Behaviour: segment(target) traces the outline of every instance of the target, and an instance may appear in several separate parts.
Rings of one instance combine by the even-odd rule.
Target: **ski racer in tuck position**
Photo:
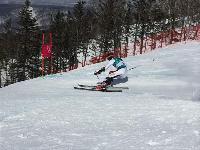
[[[109,86],[115,85],[120,83],[124,83],[128,81],[127,72],[127,67],[125,63],[122,59],[118,57],[114,57],[114,53],[113,55],[112,53],[108,55],[107,60],[109,61],[107,65],[106,66],[101,68],[100,70],[96,71],[95,71],[94,75],[98,75],[107,70],[111,68],[112,70],[109,71],[109,74],[107,78],[106,76],[106,79],[98,85],[96,86],[96,90],[100,90],[104,89]]]

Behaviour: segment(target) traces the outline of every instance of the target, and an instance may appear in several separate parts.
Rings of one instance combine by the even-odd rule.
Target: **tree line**
[[[53,46],[52,50],[53,60],[51,63],[54,72],[62,70],[79,63],[78,55],[82,54],[85,60],[89,54],[87,50],[89,45],[94,41],[96,42],[93,48],[94,53],[104,53],[119,47],[123,44],[128,44],[130,40],[137,41],[147,35],[151,35],[168,30],[173,30],[176,28],[182,28],[188,25],[198,24],[200,20],[200,0],[91,0],[87,2],[80,0],[75,4],[72,11],[60,11],[49,13],[51,19],[49,25],[43,28],[38,24],[37,16],[34,16],[31,6],[30,0],[25,0],[24,6],[19,10],[17,24],[15,27],[12,19],[7,19],[0,34],[0,87],[33,78],[41,76],[41,55],[42,33],[47,33],[51,32],[53,36]],[[97,51],[96,45],[98,45],[98,52]],[[44,40],[48,41],[48,37]]]

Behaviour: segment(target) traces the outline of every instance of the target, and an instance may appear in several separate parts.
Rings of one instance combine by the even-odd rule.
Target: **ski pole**
[[[96,75],[98,79],[99,80],[100,80],[98,76],[99,75]]]
[[[142,65],[139,65],[135,66],[127,70],[129,71],[141,66],[144,66]],[[157,60],[158,59],[154,58],[152,60],[153,62]]]
[[[139,65],[128,69],[128,71],[132,70],[138,67],[139,67]]]

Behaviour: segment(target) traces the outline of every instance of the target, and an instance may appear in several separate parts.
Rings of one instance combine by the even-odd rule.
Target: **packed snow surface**
[[[200,150],[200,42],[194,41],[176,44],[141,55],[128,57],[124,59],[130,69],[135,66],[138,67],[128,72],[129,82],[117,86],[128,86],[130,90],[124,90],[120,93],[111,93],[88,91],[83,91],[72,89],[77,83],[88,84],[92,85],[99,81],[97,77],[93,75],[94,71],[102,67],[107,62],[88,66],[70,72],[42,77],[27,81],[14,84],[4,88],[0,89],[0,149],[3,150]],[[108,72],[106,72],[99,76],[100,80],[104,78]]]

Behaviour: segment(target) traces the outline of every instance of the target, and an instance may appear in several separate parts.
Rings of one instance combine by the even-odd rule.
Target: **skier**
[[[97,90],[101,90],[104,89],[109,86],[115,85],[120,83],[124,83],[128,81],[127,72],[127,67],[125,63],[122,59],[118,57],[114,57],[114,54],[112,53],[110,53],[107,58],[108,62],[109,61],[107,65],[94,73],[94,75],[96,75],[101,74],[101,73],[106,71],[106,70],[111,68],[112,69],[109,73],[108,77],[106,77],[105,81],[102,82],[97,86],[96,87]]]

